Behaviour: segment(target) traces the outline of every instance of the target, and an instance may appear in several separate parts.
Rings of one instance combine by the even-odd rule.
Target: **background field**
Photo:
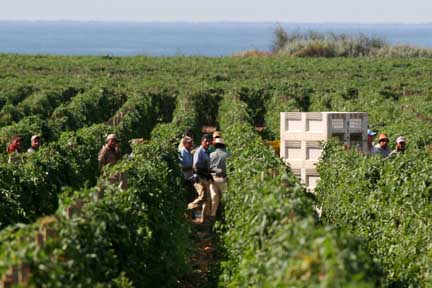
[[[189,269],[187,261],[190,228],[182,217],[185,208],[184,191],[175,148],[184,129],[192,126],[198,140],[202,125],[221,127],[232,153],[230,168],[231,185],[224,200],[224,210],[217,225],[222,259],[216,278],[221,286],[305,286],[322,285],[330,287],[352,285],[405,287],[410,286],[427,286],[432,282],[430,232],[432,114],[432,59],[308,58],[300,59],[285,57],[238,57],[216,58],[192,57],[155,58],[147,57],[64,57],[0,55],[0,144],[5,148],[12,134],[23,134],[27,147],[31,134],[40,133],[44,140],[44,148],[34,157],[25,157],[17,165],[8,165],[6,152],[1,158],[0,171],[0,241],[1,272],[26,262],[32,273],[32,281],[37,285],[118,285],[152,283],[169,286],[181,285],[183,276]],[[408,138],[408,153],[386,161],[374,157],[368,158],[353,151],[342,151],[337,144],[326,147],[324,158],[319,168],[322,179],[315,195],[307,193],[263,140],[279,138],[279,115],[280,111],[363,111],[368,113],[370,129],[389,134],[392,145],[399,134]],[[131,188],[122,192],[109,185],[103,198],[95,185],[104,186],[110,170],[99,176],[96,155],[109,131],[120,135],[123,152],[133,152],[134,158],[126,158],[110,171],[129,171]],[[34,232],[43,233],[46,220],[36,220],[47,215],[55,215],[52,223],[55,236],[40,244],[34,243]],[[75,207],[78,201],[81,212],[72,217],[64,214],[68,207]],[[130,146],[128,141],[135,138],[151,140],[149,144]],[[323,204],[323,217],[318,219],[311,208]],[[256,126],[265,127],[258,135]]]

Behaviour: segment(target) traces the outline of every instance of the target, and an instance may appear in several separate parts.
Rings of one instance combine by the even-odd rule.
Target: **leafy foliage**
[[[430,270],[431,237],[429,226],[431,215],[431,203],[432,179],[430,174],[431,164],[431,155],[421,150],[415,150],[384,160],[373,157],[369,158],[354,152],[347,153],[331,145],[327,147],[326,156],[319,166],[321,180],[316,190],[323,204],[325,221],[346,229],[364,239],[367,248],[386,273],[389,285],[408,286],[423,286],[431,281]]]
[[[312,206],[315,202],[312,194],[308,193],[300,186],[281,160],[275,157],[273,151],[264,145],[250,124],[250,117],[243,101],[226,99],[222,102],[219,114],[221,124],[230,149],[230,162],[229,187],[223,198],[224,210],[224,223],[219,227],[227,259],[222,264],[223,273],[220,278],[222,285],[228,287],[307,287],[320,285],[326,287],[356,285],[373,286],[379,283],[379,275],[371,258],[362,247],[360,241],[340,229],[330,226],[321,226],[313,216]]]

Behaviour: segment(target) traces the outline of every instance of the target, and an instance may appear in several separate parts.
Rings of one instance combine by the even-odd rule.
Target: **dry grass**
[[[432,49],[424,48],[419,48],[406,45],[391,46],[383,40],[377,37],[372,37],[362,34],[354,35],[327,33],[327,34],[311,31],[303,34],[296,32],[289,34],[282,32],[279,26],[275,31],[275,39],[272,46],[274,54],[291,56],[296,57],[379,57],[398,58],[417,57],[432,58]]]
[[[236,53],[231,56],[235,57],[269,57],[273,55],[272,53],[267,51],[251,50],[246,50],[248,51],[244,51]]]

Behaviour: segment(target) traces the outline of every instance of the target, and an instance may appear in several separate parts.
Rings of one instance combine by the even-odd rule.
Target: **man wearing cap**
[[[121,155],[120,150],[118,144],[118,140],[115,134],[109,134],[106,139],[106,143],[102,148],[98,154],[99,168],[102,169],[105,165],[110,164],[112,165],[117,163],[121,158]]]
[[[376,132],[369,129],[367,131],[367,136],[368,136],[367,140],[368,150],[368,155],[370,155],[374,154],[374,148],[373,141],[377,133]]]
[[[382,133],[382,134],[379,135],[378,140],[378,144],[376,144],[374,148],[373,155],[379,155],[384,158],[390,156],[388,155],[392,152],[391,151],[388,146],[389,140],[387,136],[387,135]]]
[[[396,155],[399,153],[404,153],[406,149],[406,141],[405,137],[399,136],[396,140],[396,145],[395,150],[392,151],[389,155],[389,157]]]
[[[115,134],[109,134],[106,139],[106,144],[103,146],[98,155],[99,168],[102,170],[103,167],[107,165],[113,165],[117,163],[122,157],[118,143],[118,140]],[[116,173],[111,176],[109,180],[111,184],[120,182],[120,188],[125,189],[127,186],[126,175],[123,173]]]
[[[198,195],[196,199],[188,204],[188,210],[192,211],[197,209],[202,208],[202,214],[201,219],[202,223],[206,222],[210,213],[211,205],[211,199],[210,195],[209,184],[212,178],[210,171],[210,158],[209,154],[208,149],[212,140],[210,135],[206,134],[201,137],[201,145],[196,151],[193,157],[193,169],[194,173],[193,177],[194,185]]]
[[[33,135],[31,138],[31,147],[26,151],[31,154],[37,152],[41,145],[41,140],[39,135]]]
[[[226,188],[227,178],[226,160],[229,154],[225,150],[225,144],[223,138],[220,137],[215,139],[214,143],[215,147],[215,151],[210,154],[210,167],[212,176],[214,181],[210,183],[210,187],[211,201],[212,203],[210,216],[212,221],[213,221],[216,215],[217,211],[222,195]]]

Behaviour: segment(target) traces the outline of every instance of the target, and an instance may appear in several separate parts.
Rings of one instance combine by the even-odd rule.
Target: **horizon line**
[[[59,19],[55,20],[33,19],[22,20],[16,19],[0,19],[0,22],[6,22],[13,23],[22,22],[33,23],[37,22],[44,23],[94,23],[127,24],[277,24],[333,24],[340,25],[344,24],[359,25],[432,25],[432,22],[410,22],[370,21],[355,21],[351,22],[341,21],[276,21],[251,21],[229,20],[201,21],[174,20],[170,21],[161,21],[157,20],[153,21],[129,20],[81,20]]]

